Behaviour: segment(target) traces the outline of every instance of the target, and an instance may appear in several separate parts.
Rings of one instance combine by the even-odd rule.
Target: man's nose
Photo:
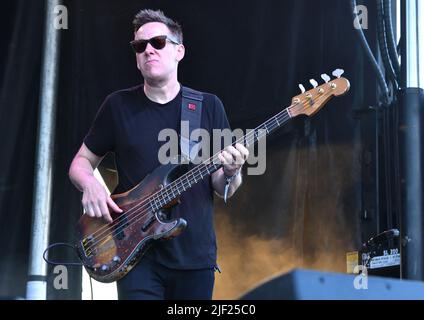
[[[155,52],[155,50],[151,44],[149,43],[147,43],[145,51],[146,54],[150,54]]]

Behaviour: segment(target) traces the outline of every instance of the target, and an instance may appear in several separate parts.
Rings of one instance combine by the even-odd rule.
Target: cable
[[[79,266],[84,266],[84,264],[83,263],[67,262],[55,262],[48,259],[46,257],[47,252],[52,248],[58,246],[64,246],[69,247],[75,250],[75,252],[77,255],[79,260],[81,261],[81,260],[78,255],[74,245],[67,243],[54,243],[46,248],[43,254],[43,258],[48,264],[55,265],[60,265]]]
[[[384,231],[373,237],[372,237],[364,243],[363,244],[363,248],[375,248],[375,247],[387,242],[392,239],[396,238],[400,236],[400,234],[399,230],[394,228],[395,229],[391,229]]]
[[[43,258],[45,262],[51,265],[57,265],[80,266],[84,266],[84,264],[83,263],[69,262],[57,262],[50,260],[46,257],[47,252],[51,249],[58,246],[64,246],[70,248],[72,248],[80,261],[82,261],[78,255],[78,254],[74,245],[68,243],[64,243],[60,242],[59,243],[55,243],[48,246],[43,253]],[[91,295],[91,300],[93,300],[93,293],[92,278],[89,274],[90,283]]]
[[[398,84],[400,81],[400,69],[399,56],[397,52],[397,47],[393,31],[392,15],[391,8],[391,0],[383,0],[384,12],[384,18],[386,29],[386,36],[390,57],[396,76]]]
[[[383,75],[382,71],[375,58],[373,54],[365,37],[363,30],[360,28],[355,28],[359,37],[362,46],[366,54],[377,77],[378,83],[382,92],[383,98],[383,104],[388,105],[390,100],[389,97],[389,89]],[[350,3],[352,12],[354,19],[358,19],[356,12],[356,7],[357,5],[356,0],[351,0]]]
[[[94,300],[93,289],[92,281],[92,277],[89,275],[90,284],[91,294],[91,300]]]
[[[397,83],[395,72],[393,68],[392,63],[390,60],[387,43],[386,38],[385,18],[384,15],[383,0],[377,0],[377,36],[379,44],[380,51],[383,63],[386,71],[391,81],[395,83],[395,87],[397,87],[396,81]]]

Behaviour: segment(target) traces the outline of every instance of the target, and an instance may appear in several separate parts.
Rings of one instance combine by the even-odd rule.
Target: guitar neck
[[[150,200],[152,209],[158,210],[166,204],[172,201],[189,189],[194,185],[222,167],[217,154],[199,164],[189,171],[155,194]],[[233,147],[236,143],[240,143],[248,147],[252,147],[260,140],[266,137],[285,124],[292,118],[290,111],[290,106],[276,115],[272,117],[256,128],[252,130],[248,130],[247,134],[242,137],[233,143],[232,142]]]

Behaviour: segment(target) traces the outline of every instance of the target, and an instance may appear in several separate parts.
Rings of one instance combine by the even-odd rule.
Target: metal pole
[[[55,7],[59,5],[60,0],[46,0],[46,13],[42,69],[41,74],[40,105],[37,142],[35,170],[34,195],[33,200],[32,225],[30,256],[26,298],[33,300],[45,300],[47,292],[47,266],[43,259],[42,255],[45,249],[48,245],[49,237],[49,230],[51,207],[52,180],[56,106],[56,96],[57,92],[60,33],[54,26],[54,21],[55,17],[54,13]]]
[[[422,0],[402,0],[402,89],[400,95],[400,109],[399,114],[401,158],[402,192],[401,247],[401,277],[405,279],[424,280],[424,259],[423,255],[424,243],[424,218],[422,198],[423,186],[423,167],[424,163],[422,151],[424,142],[422,126],[424,118],[424,92],[423,88],[424,58],[424,20],[424,4]]]

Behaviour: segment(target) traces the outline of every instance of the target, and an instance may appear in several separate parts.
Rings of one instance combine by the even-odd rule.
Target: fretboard
[[[167,204],[178,198],[181,194],[189,189],[194,185],[222,167],[222,165],[218,158],[218,153],[193,168],[156,193],[149,199],[150,205],[153,210],[158,210]],[[276,115],[272,117],[256,128],[252,130],[248,130],[247,134],[233,143],[232,142],[233,147],[236,143],[240,143],[248,147],[252,147],[259,141],[272,133],[286,123],[291,117],[288,107]]]

